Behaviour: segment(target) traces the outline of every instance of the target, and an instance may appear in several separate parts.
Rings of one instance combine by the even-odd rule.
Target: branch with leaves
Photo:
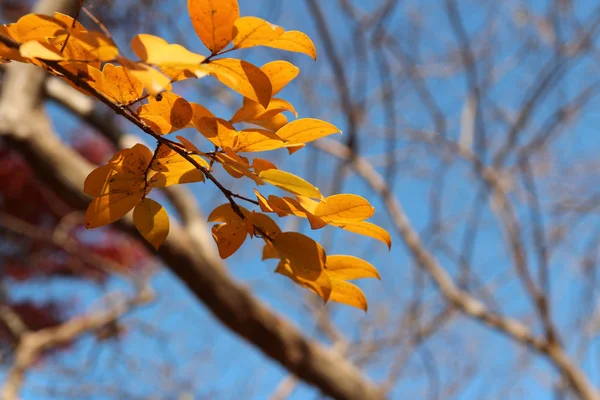
[[[237,1],[227,1],[216,4],[203,0],[189,0],[188,8],[196,33],[211,52],[207,58],[156,36],[141,34],[132,39],[132,48],[141,61],[132,61],[122,56],[107,32],[88,31],[74,18],[58,13],[51,17],[29,14],[0,30],[0,58],[37,65],[66,80],[79,89],[97,98],[149,134],[158,143],[154,152],[140,144],[117,152],[107,164],[96,169],[86,179],[83,191],[94,198],[86,213],[86,227],[95,228],[115,222],[132,210],[135,224],[142,236],[158,249],[169,233],[169,218],[164,207],[147,196],[153,188],[210,180],[222,193],[229,202],[213,210],[208,220],[215,223],[212,232],[222,258],[227,258],[239,249],[248,235],[265,240],[263,258],[281,259],[276,271],[318,294],[326,303],[329,299],[367,310],[366,298],[360,289],[347,280],[380,276],[374,267],[365,261],[349,256],[327,256],[323,248],[311,238],[295,232],[283,232],[266,213],[275,213],[280,217],[291,215],[307,218],[314,230],[330,225],[375,238],[391,245],[390,235],[382,229],[366,221],[375,210],[363,197],[348,194],[325,197],[313,185],[259,157],[251,161],[239,153],[269,151],[284,148],[292,155],[307,143],[339,131],[336,127],[324,121],[307,118],[288,122],[282,112],[289,111],[296,114],[293,106],[285,100],[273,97],[298,74],[298,68],[286,61],[273,61],[259,68],[243,60],[219,57],[237,49],[263,46],[304,53],[316,59],[316,52],[311,40],[303,32],[289,31],[256,17],[240,17]],[[216,117],[202,105],[189,102],[171,91],[173,83],[190,78],[201,78],[210,75],[245,97],[243,105],[229,120]],[[214,175],[213,168],[215,162],[234,178],[248,177],[257,185],[270,184],[291,193],[296,197],[264,196],[255,189],[256,201],[227,189]],[[187,127],[196,128],[214,147],[214,152],[200,151],[195,144],[181,136],[175,141],[163,136]],[[262,212],[250,211],[238,204],[238,199],[259,206]],[[242,123],[256,125],[262,127],[238,130],[234,125]],[[142,101],[148,101],[134,111],[131,106]]]

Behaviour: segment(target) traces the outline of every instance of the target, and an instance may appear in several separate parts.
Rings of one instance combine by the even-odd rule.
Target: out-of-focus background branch
[[[206,184],[177,187],[161,193],[177,223],[164,249],[156,256],[132,235],[129,222],[93,232],[82,229],[82,211],[89,200],[81,193],[82,180],[93,165],[105,162],[114,150],[152,141],[101,105],[61,81],[12,63],[0,68],[0,354],[4,399],[127,398],[239,398],[306,399],[325,394],[337,398],[600,399],[595,343],[600,324],[597,303],[600,192],[598,121],[600,7],[595,1],[523,1],[418,0],[239,1],[242,15],[256,15],[289,29],[303,30],[316,41],[318,63],[298,55],[259,48],[239,54],[258,65],[277,58],[290,59],[302,69],[299,78],[280,94],[295,105],[301,116],[329,120],[345,132],[341,137],[321,140],[292,156],[277,151],[264,155],[280,166],[308,178],[327,195],[342,191],[363,195],[378,208],[373,220],[392,232],[394,243],[391,253],[376,242],[331,228],[313,232],[304,222],[289,218],[280,220],[285,229],[297,229],[320,240],[329,254],[342,253],[364,257],[380,269],[383,282],[359,282],[369,299],[369,314],[331,304],[324,306],[300,288],[272,273],[274,266],[259,261],[260,246],[248,242],[225,266],[216,254],[203,216],[225,200]],[[86,0],[126,53],[132,36],[141,32],[158,34],[200,53],[205,52],[189,24],[185,2]],[[229,117],[242,100],[208,78],[183,82],[175,88],[182,96],[202,103],[218,116]],[[0,22],[11,22],[35,8],[40,12],[77,7],[77,0],[13,1],[0,1]],[[222,178],[239,193],[251,193],[250,186],[239,180]],[[197,133],[183,132],[189,139],[202,143]]]

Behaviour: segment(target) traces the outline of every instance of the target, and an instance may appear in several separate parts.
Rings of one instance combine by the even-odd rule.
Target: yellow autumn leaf
[[[288,123],[288,119],[285,115],[280,113],[268,118],[259,120],[250,120],[245,122],[262,127],[273,132],[275,132]],[[287,146],[286,149],[290,149]]]
[[[114,102],[121,104],[128,104],[140,98],[143,92],[143,86],[141,82],[131,74],[129,70],[121,66],[118,66],[108,63],[104,65],[102,72],[102,84],[101,93]]]
[[[117,60],[121,65],[128,69],[129,73],[141,82],[148,94],[155,96],[164,91],[167,91],[171,89],[171,79],[167,76],[159,71],[149,66],[140,63],[136,63],[123,57],[118,57]]]
[[[234,24],[233,39],[233,48],[246,48],[264,45],[272,40],[276,39],[284,33],[284,29],[260,18],[251,16],[248,16],[237,19]]]
[[[380,276],[376,268],[368,262],[357,257],[346,255],[328,255],[326,261],[326,268],[331,279],[348,280],[367,278],[375,278],[381,280]]]
[[[288,277],[298,284],[311,290],[322,298],[323,302],[326,303],[331,298],[332,288],[332,283],[325,270],[313,270],[297,264],[286,259],[282,259],[279,263],[275,271],[275,272]]]
[[[215,222],[234,223],[241,224],[244,222],[241,218],[234,210],[230,203],[226,203],[216,207],[209,215],[207,219],[208,222]],[[239,211],[245,216],[250,215],[250,211],[243,207],[238,205]]]
[[[237,140],[233,150],[240,152],[254,152],[274,150],[284,146],[284,141],[275,134],[270,131],[261,129],[245,129],[237,133]]]
[[[313,42],[307,35],[299,31],[286,31],[276,39],[264,44],[264,46],[280,49],[293,52],[297,52],[305,54],[316,60],[316,50]]]
[[[193,112],[193,116],[190,122],[186,127],[196,127],[201,118],[216,118],[214,114],[213,114],[201,104],[190,102]]]
[[[226,259],[232,255],[241,247],[245,240],[248,233],[244,224],[238,224],[226,223],[224,224],[219,224],[212,227],[212,235],[217,245],[220,257]]]
[[[296,232],[283,232],[275,237],[271,242],[282,259],[286,259],[296,268],[300,268],[306,271],[320,271],[324,269],[326,264],[326,253],[320,244],[307,236]]]
[[[205,181],[204,174],[185,158],[169,147],[165,145],[161,145],[158,150],[154,159],[151,165],[151,169],[156,172],[149,180],[150,187],[165,187],[177,184]],[[197,155],[191,155],[189,156],[201,166],[208,169],[209,165],[204,159]]]
[[[299,68],[287,61],[277,60],[268,63],[259,68],[266,74],[270,81],[272,86],[272,96],[274,96],[294,79],[295,79],[299,72]]]
[[[262,233],[266,234],[268,239],[273,239],[282,232],[280,228],[275,221],[268,216],[262,213],[252,212],[254,213],[248,214],[248,219],[253,226],[260,229]],[[255,234],[258,232],[253,232],[251,233]]]
[[[230,203],[226,203],[217,207],[208,215],[208,222],[222,222],[212,227],[212,232],[213,238],[217,245],[221,258],[227,258],[236,252],[242,245],[248,233],[244,220],[235,212]],[[240,212],[246,216],[251,213],[239,205]]]
[[[114,222],[120,219],[130,211],[141,201],[144,192],[141,190],[133,193],[124,193],[108,194],[97,197],[91,202],[86,211],[85,218],[85,226],[89,229],[100,227]]]
[[[193,115],[193,111],[191,106],[186,100],[174,93],[167,92],[161,95],[160,99],[151,97],[148,99],[149,103],[141,106],[137,111],[138,116],[153,130],[157,133],[162,134],[167,134],[183,128],[189,123]]]
[[[365,296],[361,289],[355,285],[344,281],[333,279],[330,274],[329,276],[331,280],[332,288],[329,300],[341,303],[355,307],[367,312],[368,308],[368,304]]]
[[[313,198],[322,198],[322,196],[318,188],[317,188],[305,180],[295,175],[285,171],[270,169],[262,171],[259,175],[260,178],[269,183],[275,186],[292,193]]]
[[[135,208],[133,214],[133,220],[137,229],[144,238],[157,250],[164,242],[169,232],[170,225],[168,215],[164,207],[152,199],[144,198]]]
[[[321,120],[309,118],[304,118],[293,121],[284,126],[276,132],[278,136],[287,141],[286,147],[288,146],[307,143],[332,134],[341,132],[337,127],[327,122]]]
[[[176,136],[176,138],[180,140],[180,141],[184,147],[188,152],[197,154],[201,155],[205,155],[205,153],[201,152],[191,141],[182,136]],[[210,169],[210,166],[208,166],[207,169]]]
[[[245,176],[253,180],[257,185],[263,185],[264,181],[256,174],[252,171],[250,166],[245,158],[240,156],[230,148],[225,148],[225,153],[217,153],[215,156],[216,161],[218,161],[229,174],[235,178],[240,178]]]
[[[195,32],[208,49],[214,54],[218,53],[230,43],[233,35],[234,22],[239,18],[239,8],[237,0],[188,0],[188,10]]]
[[[231,123],[221,118],[205,117],[195,121],[195,126],[197,130],[211,142],[217,146],[223,148],[234,148],[236,141],[237,132]]]
[[[62,32],[66,32],[68,28],[63,22],[47,15],[35,14],[28,14],[21,17],[15,24],[11,24],[9,27],[10,36],[18,42],[23,43],[32,40],[44,40],[55,37],[58,34]]]
[[[205,65],[212,75],[214,75],[219,81],[233,90],[259,103],[265,107],[268,106],[271,96],[272,88],[269,79],[264,72],[254,65],[248,62],[236,59],[224,58],[211,61]]]
[[[100,62],[105,62],[115,60],[119,53],[118,49],[112,40],[100,32],[74,31],[71,30],[68,34],[64,33],[53,38],[49,39],[49,43],[53,44],[56,50],[60,52],[65,59],[72,61],[78,61],[94,63],[96,67],[100,67]]]
[[[34,58],[43,60],[58,61],[63,60],[63,57],[60,53],[58,49],[51,45],[47,43],[43,43],[36,40],[32,40],[22,44],[19,49],[21,56],[25,58]]]
[[[375,210],[366,199],[360,196],[349,194],[338,194],[326,198],[317,205],[312,212],[315,216],[320,218],[327,222],[334,221],[363,221],[369,218],[373,215]]]
[[[272,98],[267,108],[254,101],[246,98],[244,98],[243,104],[232,117],[229,122],[233,123],[255,121],[265,119],[269,119],[272,117],[285,111],[290,111],[296,116],[298,115],[294,107],[290,103],[285,100],[277,98]]]
[[[69,15],[58,12],[54,12],[53,16],[55,20],[59,21],[65,24],[69,31],[74,32],[87,32],[87,29],[78,21]]]
[[[266,243],[263,247],[261,258],[261,260],[274,259],[279,259],[280,257],[276,250],[270,243]]]
[[[131,44],[132,48],[137,56],[146,63],[159,66],[160,69],[175,80],[180,80],[184,78],[193,77],[200,78],[209,74],[209,72],[202,63],[206,59],[202,55],[194,53],[179,44],[170,44],[162,38],[157,36],[146,34],[139,34],[133,38]]]
[[[388,249],[391,249],[391,238],[388,232],[382,228],[374,224],[364,221],[358,222],[354,222],[348,221],[346,222],[329,222],[329,225],[336,226],[348,231],[358,234],[370,237],[380,241],[384,243],[388,246]]]

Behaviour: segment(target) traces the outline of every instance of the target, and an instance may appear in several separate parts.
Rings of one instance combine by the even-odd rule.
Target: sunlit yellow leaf
[[[204,181],[204,174],[185,158],[172,149],[165,145],[161,145],[158,150],[156,156],[152,162],[151,169],[157,172],[149,179],[149,184],[153,187],[166,187],[175,184],[179,184]],[[197,155],[188,155],[200,165],[208,169],[209,165],[204,159]]]
[[[217,146],[223,148],[234,148],[236,141],[237,132],[231,123],[223,119],[211,117],[203,117],[194,122],[196,129],[210,141]]]
[[[38,14],[27,14],[20,18],[16,23],[11,25],[10,29],[11,37],[20,43],[24,43],[31,40],[44,40],[54,37],[59,34],[67,31],[67,26],[61,21],[49,16]]]
[[[266,119],[256,120],[250,120],[245,122],[260,126],[273,132],[275,132],[288,123],[288,119],[285,115],[280,113]],[[287,146],[286,149],[290,149]]]
[[[120,104],[128,104],[140,98],[143,92],[143,86],[141,82],[131,74],[129,70],[121,66],[115,66],[108,63],[104,65],[102,72],[102,88],[101,92],[109,99]]]
[[[135,207],[141,200],[143,196],[143,190],[132,193],[120,193],[103,195],[94,199],[88,207],[85,216],[86,228],[90,229],[106,225],[116,221],[120,219]]]
[[[372,278],[381,279],[377,269],[370,263],[357,257],[346,255],[329,255],[326,260],[326,267],[329,274],[332,279],[345,280],[349,280],[365,278]]]
[[[123,57],[118,57],[117,59],[120,64],[128,69],[130,74],[139,80],[143,86],[150,95],[155,96],[164,91],[171,89],[171,79],[167,76],[153,68],[143,64],[133,62]]]
[[[146,34],[139,34],[131,41],[131,46],[138,57],[146,63],[156,65],[160,67],[162,71],[176,80],[180,80],[184,78],[193,77],[200,78],[209,74],[209,72],[202,63],[205,59],[204,56],[191,52],[184,47],[178,44],[170,44],[162,38],[157,36]]]
[[[274,150],[284,146],[284,141],[275,134],[270,131],[261,129],[245,129],[237,133],[237,141],[234,150],[238,152],[254,152]]]
[[[97,197],[107,194],[112,194],[132,192],[144,189],[144,173],[140,174],[122,170],[121,168],[117,168],[112,164],[107,164],[99,167],[92,171],[86,178],[84,185],[84,192],[90,196]]]
[[[231,123],[245,122],[261,120],[270,118],[285,111],[291,111],[296,117],[297,115],[295,108],[290,103],[285,100],[276,98],[272,98],[267,108],[252,100],[245,98],[242,106],[235,113],[230,120]]]
[[[263,45],[265,46],[280,49],[288,51],[297,52],[305,54],[316,60],[316,50],[313,42],[307,35],[299,31],[287,31],[276,39]]]
[[[0,59],[7,60],[13,60],[21,62],[27,61],[20,55],[19,48],[15,49],[8,46],[3,43],[0,43]],[[12,36],[8,28],[16,24],[12,24],[10,25],[0,25],[0,36],[10,39],[14,40],[14,41],[18,42],[18,40]]]
[[[23,43],[19,49],[21,57],[30,58],[35,58],[39,59],[46,60],[58,61],[63,59],[63,57],[55,47],[51,45],[46,43],[42,43],[34,40]]]
[[[73,61],[97,62],[96,67],[100,67],[99,62],[113,61],[118,55],[118,49],[112,40],[100,32],[72,31],[69,34],[65,33],[57,36],[49,40],[55,47],[57,51],[60,51],[64,58]]]
[[[170,225],[168,215],[164,207],[152,199],[144,198],[135,208],[133,214],[133,220],[137,229],[144,238],[153,245],[156,250],[163,244],[169,232]]]
[[[315,216],[320,218],[327,222],[332,221],[363,221],[371,217],[374,213],[375,209],[371,206],[367,200],[359,196],[351,194],[338,194],[326,198],[317,205],[313,212]]]
[[[292,193],[313,198],[321,198],[322,196],[318,188],[315,187],[305,180],[295,175],[285,171],[270,169],[261,172],[259,175],[263,180],[275,186]]]
[[[260,68],[267,76],[271,82],[272,88],[272,96],[274,96],[295,78],[299,72],[299,68],[287,61],[278,60],[267,63]]]
[[[272,88],[268,77],[259,68],[248,62],[236,59],[223,58],[212,61],[205,65],[210,71],[220,82],[246,97],[259,103],[265,107],[267,107],[270,101]]]
[[[298,284],[311,290],[321,297],[325,303],[329,300],[332,290],[332,283],[325,270],[315,270],[307,268],[303,265],[299,265],[287,259],[282,259],[279,263],[275,271],[275,272],[288,277]]]
[[[329,300],[349,305],[360,309],[367,312],[368,308],[368,304],[365,296],[361,289],[355,285],[348,282],[332,279],[330,274],[332,288]]]
[[[277,131],[277,135],[283,139],[287,140],[286,146],[311,142],[315,140],[335,133],[342,133],[337,127],[327,122],[321,120],[309,118],[294,120]]]
[[[188,0],[188,10],[194,30],[201,40],[212,53],[217,53],[228,45],[232,41],[234,23],[239,17],[239,8],[237,0]]]
[[[183,128],[189,123],[192,118],[193,112],[191,105],[186,100],[172,92],[165,92],[160,98],[149,98],[149,103],[142,106],[138,109],[137,113],[141,119],[153,129],[156,133],[163,134],[167,134]]]
[[[348,231],[366,236],[371,237],[380,241],[386,244],[390,250],[391,246],[391,238],[388,232],[382,228],[374,224],[364,221],[360,222],[329,222],[329,226],[330,225],[336,226]]]
[[[77,21],[72,17],[68,15],[58,12],[54,12],[54,19],[63,23],[64,23],[67,28],[70,32],[88,32],[79,21]]]
[[[236,20],[234,24],[234,31],[233,44],[234,48],[246,48],[263,45],[275,39],[276,39],[284,33],[284,29],[260,18],[250,16],[246,16]]]

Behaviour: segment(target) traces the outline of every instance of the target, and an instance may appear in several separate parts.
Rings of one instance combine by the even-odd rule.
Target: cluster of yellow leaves
[[[206,57],[153,35],[139,33],[130,44],[139,61],[133,61],[124,57],[107,33],[89,31],[71,17],[56,12],[53,17],[33,14],[27,15],[12,24],[0,26],[0,62],[10,60],[36,64],[65,79],[84,93],[104,98],[118,111],[129,115],[158,141],[155,152],[141,144],[116,153],[108,163],[95,169],[86,179],[84,191],[94,198],[86,213],[86,227],[94,228],[115,222],[133,210],[133,220],[141,235],[157,249],[166,240],[169,229],[169,218],[164,207],[147,197],[152,189],[211,179],[223,192],[230,202],[214,209],[207,220],[213,222],[212,233],[221,257],[226,258],[235,253],[249,236],[264,239],[263,259],[275,258],[280,260],[276,271],[318,294],[324,301],[333,300],[367,310],[367,302],[361,290],[347,281],[362,278],[380,278],[372,264],[355,257],[340,255],[327,256],[321,245],[303,234],[283,231],[266,213],[272,213],[280,217],[291,215],[307,219],[312,229],[320,229],[328,225],[371,237],[391,246],[389,233],[368,221],[375,209],[363,197],[347,194],[324,197],[320,190],[302,178],[281,169],[269,161],[256,157],[252,159],[240,154],[286,149],[290,155],[317,139],[340,132],[335,126],[324,121],[308,118],[289,120],[285,113],[298,117],[295,107],[284,99],[275,96],[299,74],[299,68],[286,61],[277,60],[258,67],[244,60],[221,57],[232,50],[261,46],[302,53],[316,59],[316,50],[310,38],[300,31],[289,31],[262,19],[250,16],[240,17],[237,0],[188,0],[188,10],[195,32],[210,52]],[[201,78],[209,75],[243,96],[242,106],[228,119],[218,118],[202,105],[191,102],[172,92],[172,83],[191,78]],[[261,212],[247,210],[236,203],[228,190],[223,188],[213,176],[212,164],[220,165],[232,178],[249,178],[258,186],[269,184],[294,196],[264,196],[255,188],[256,200],[244,199],[259,206]],[[177,135],[178,142],[162,136],[187,128],[195,128],[207,141],[212,150],[204,152],[188,139]],[[236,124],[245,124],[244,129],[237,129]],[[139,101],[136,111],[130,108]]]

